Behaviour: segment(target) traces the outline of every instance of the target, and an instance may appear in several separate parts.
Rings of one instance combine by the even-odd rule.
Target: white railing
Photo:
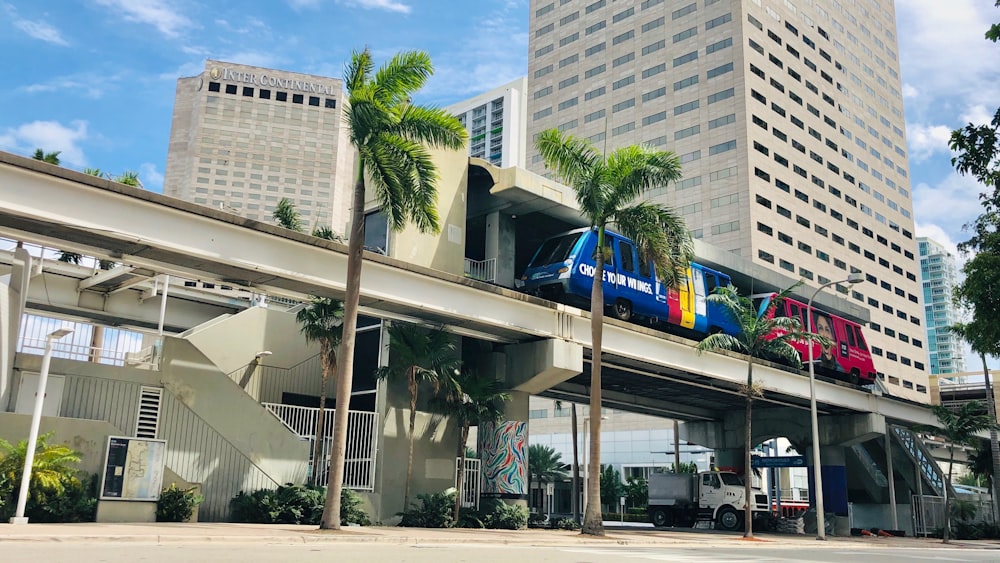
[[[378,437],[377,412],[348,411],[347,443],[343,486],[352,489],[370,491],[374,490],[374,478]],[[312,454],[316,437],[316,425],[319,408],[271,403],[261,403],[292,432],[310,444],[310,456]],[[330,452],[334,423],[335,409],[327,409],[324,414],[324,441],[320,460],[323,466],[315,468],[315,460],[310,460],[309,474],[318,471],[317,484],[323,486],[327,485]]]
[[[479,509],[481,473],[480,475],[481,460],[474,458],[456,458],[456,487],[461,493],[461,507]],[[458,478],[457,471],[464,459],[465,469],[463,476],[463,482],[460,487],[457,481]]]
[[[494,258],[479,261],[465,258],[464,267],[464,273],[469,277],[477,280],[491,283],[495,283],[496,279],[496,259]]]
[[[51,318],[34,315],[23,315],[17,353],[40,355],[44,354],[48,334],[57,329],[64,328],[72,330],[71,334],[53,344],[53,357],[116,366],[124,366],[155,370],[159,370],[159,354],[158,343],[143,348],[144,335],[138,332],[119,328],[94,325],[89,323]],[[95,333],[98,329],[100,332],[95,343]]]

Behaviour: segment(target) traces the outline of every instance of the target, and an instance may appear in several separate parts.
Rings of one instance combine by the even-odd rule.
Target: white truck
[[[695,474],[651,473],[648,483],[648,514],[651,522],[657,527],[674,526],[692,526],[699,520],[710,520],[715,523],[716,529],[733,531],[742,529],[745,511],[745,487],[743,478],[731,472],[709,471]],[[767,496],[761,489],[752,489],[754,497],[751,501],[754,518],[767,515],[769,511]]]

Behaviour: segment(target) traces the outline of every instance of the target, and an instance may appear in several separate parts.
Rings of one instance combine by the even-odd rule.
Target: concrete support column
[[[834,525],[834,535],[849,535],[847,483],[846,448],[841,446],[821,446],[821,452],[823,492],[825,514],[835,514]],[[807,454],[809,471],[808,476],[810,487],[810,505],[815,507],[814,469],[811,450]]]
[[[0,353],[0,412],[10,411],[13,394],[12,388],[14,359],[21,320],[25,310],[33,258],[23,247],[15,249],[11,274],[7,285],[0,290],[0,311],[7,311],[0,320]]]
[[[513,391],[505,409],[505,420],[495,423],[483,423],[479,429],[479,452],[482,465],[482,491],[485,496],[491,496],[503,499],[507,502],[527,507],[528,459],[528,409],[529,393]]]
[[[495,259],[495,283],[501,287],[514,288],[515,266],[515,220],[508,214],[496,211],[487,215],[486,222],[485,245],[484,253],[487,260]]]
[[[715,461],[712,468],[716,468],[722,471],[730,471],[739,474],[743,474],[745,462],[745,451],[741,448],[715,449]]]

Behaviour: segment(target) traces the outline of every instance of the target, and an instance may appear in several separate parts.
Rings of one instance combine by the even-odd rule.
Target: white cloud
[[[178,36],[181,31],[194,25],[187,17],[176,11],[171,4],[163,0],[146,0],[142,1],[130,0],[96,0],[97,4],[111,9],[112,12],[122,17],[127,21],[151,25],[164,35],[172,38]]]
[[[942,181],[933,186],[922,182],[913,188],[913,213],[922,229],[929,233],[936,228],[938,232],[946,233],[950,240],[965,241],[970,235],[962,230],[963,226],[975,220],[983,211],[979,197],[985,188],[973,178],[950,172]]]
[[[157,166],[151,163],[144,163],[140,165],[139,173],[141,181],[146,190],[158,192],[162,192],[164,177],[162,173],[158,171]]]
[[[910,161],[914,163],[922,162],[937,152],[949,153],[948,142],[952,131],[948,126],[940,125],[907,124],[907,138],[910,154]]]
[[[902,84],[902,94],[904,98],[915,98],[919,97],[920,93],[916,88],[909,84]]]
[[[972,123],[975,125],[986,125],[990,123],[994,115],[987,110],[985,106],[981,104],[977,104],[967,109],[960,117],[962,124]]]
[[[412,11],[411,7],[404,3],[391,0],[337,0],[338,3],[348,7],[356,7],[371,10],[382,10],[392,12],[408,14]],[[293,4],[316,4],[316,2],[311,2],[299,0],[293,0]]]
[[[69,44],[61,35],[59,30],[45,22],[20,19],[13,22],[16,27],[33,38],[53,44],[63,46],[68,46]]]
[[[69,166],[78,167],[86,166],[87,162],[79,143],[88,139],[87,122],[78,120],[70,123],[68,127],[58,122],[52,121],[36,121],[0,131],[0,149],[27,154],[33,153],[38,147],[48,152],[60,151],[59,157],[62,163]]]
[[[915,225],[915,233],[917,237],[926,237],[942,245],[956,258],[960,256],[957,247],[957,243],[948,232],[938,225],[932,224],[924,224],[917,222]]]
[[[485,18],[474,21],[461,40],[455,42],[456,49],[434,55],[435,74],[420,95],[448,104],[469,96],[481,93],[525,75],[527,71],[527,62],[525,56],[528,46],[528,35],[521,22],[521,15],[528,7],[526,0],[509,0]]]
[[[19,88],[30,94],[57,92],[70,92],[75,95],[80,94],[89,99],[97,99],[102,97],[109,86],[118,84],[122,79],[121,74],[95,73],[79,73],[81,74],[55,76],[45,82],[35,83]]]

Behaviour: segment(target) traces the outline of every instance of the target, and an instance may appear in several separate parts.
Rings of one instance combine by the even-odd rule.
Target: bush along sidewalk
[[[195,492],[197,487],[181,489],[174,483],[163,489],[157,502],[156,517],[157,522],[185,522],[190,519],[196,507],[204,501],[204,497]]]
[[[260,489],[249,494],[243,491],[239,492],[230,502],[231,518],[233,522],[276,524],[305,524],[318,525],[321,519],[326,492],[326,488],[303,485],[294,485],[290,483],[273,489]],[[351,490],[342,488],[341,501],[341,522],[345,525],[371,525],[370,518],[363,509],[361,496]]]
[[[81,455],[64,444],[48,444],[52,432],[38,436],[33,463],[25,514],[31,522],[58,523],[92,522],[96,517],[97,493],[97,476],[81,474],[77,467]],[[15,514],[25,458],[27,451],[27,441],[20,441],[15,446],[0,439],[0,522],[5,522]]]
[[[509,505],[498,499],[484,499],[479,510],[465,509],[461,511],[459,522],[453,520],[453,510],[456,492],[453,488],[439,493],[417,495],[417,502],[411,504],[411,508],[399,514],[402,518],[399,525],[405,527],[444,528],[458,527],[465,528],[505,529],[516,530],[526,528],[528,523],[528,512],[525,506]]]

